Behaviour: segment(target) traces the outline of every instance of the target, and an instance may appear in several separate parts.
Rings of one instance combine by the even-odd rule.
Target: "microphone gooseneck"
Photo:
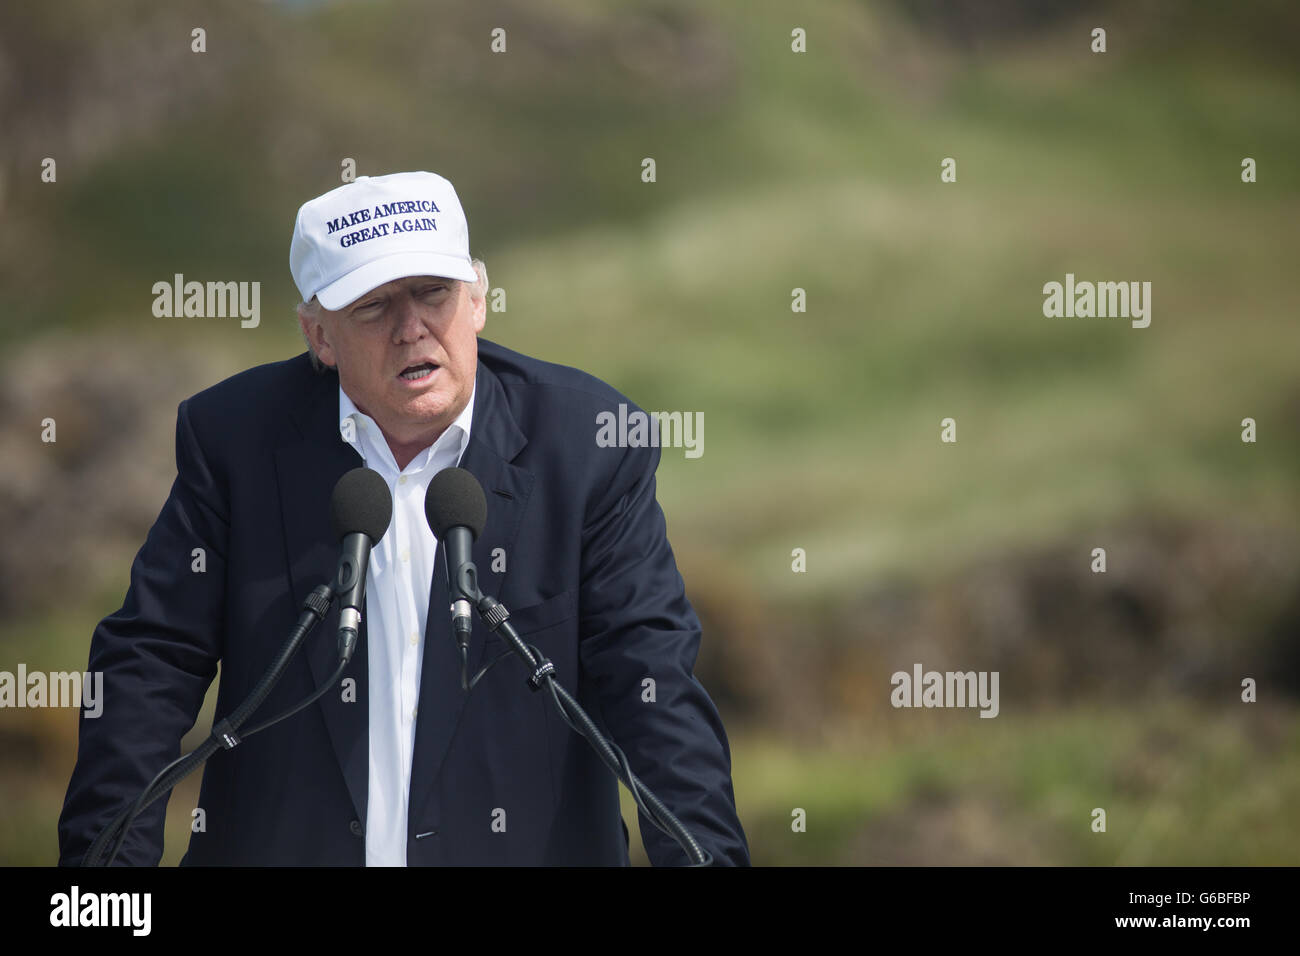
[[[445,545],[454,626],[460,642],[462,666],[462,687],[467,693],[494,664],[513,653],[522,658],[529,672],[528,685],[532,691],[546,690],[563,720],[590,744],[605,765],[628,788],[638,808],[652,824],[678,842],[692,866],[709,866],[714,860],[676,816],[634,773],[627,757],[614,741],[607,739],[575,698],[559,683],[555,666],[536,646],[526,644],[511,624],[509,610],[495,599],[479,592],[470,551],[474,539],[481,533],[486,521],[486,497],[477,479],[465,469],[453,468],[436,474],[426,493],[426,517],[433,532]],[[477,610],[486,626],[508,643],[508,649],[482,669],[472,681],[467,678],[466,665],[471,609]],[[459,615],[463,604],[465,617],[462,630]]]

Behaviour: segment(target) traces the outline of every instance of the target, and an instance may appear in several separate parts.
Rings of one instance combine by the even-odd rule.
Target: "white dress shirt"
[[[339,385],[340,434],[362,457],[367,467],[382,475],[393,495],[392,522],[372,553],[367,574],[366,615],[368,664],[369,752],[367,811],[364,831],[367,866],[406,866],[409,793],[424,643],[424,634],[437,541],[427,524],[424,508],[425,494],[431,477],[444,468],[457,466],[468,442],[474,407],[474,393],[462,413],[431,446],[421,451],[400,473],[389,445],[375,421],[358,409]]]

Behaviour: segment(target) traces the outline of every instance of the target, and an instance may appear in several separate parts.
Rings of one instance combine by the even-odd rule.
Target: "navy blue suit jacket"
[[[461,464],[480,480],[488,500],[488,520],[473,549],[482,589],[507,604],[517,631],[554,661],[560,681],[626,753],[633,769],[721,864],[748,864],[747,843],[735,809],[728,742],[716,708],[692,673],[702,635],[670,548],[654,488],[659,448],[598,448],[597,414],[629,400],[578,369],[543,363],[480,338],[473,424]],[[98,624],[88,669],[105,672],[103,715],[81,719],[79,753],[59,824],[60,863],[77,864],[96,835],[179,750],[221,662],[217,716],[227,715],[247,695],[281,647],[309,590],[333,577],[338,555],[327,508],[335,481],[362,460],[338,433],[338,375],[316,373],[306,356],[250,369],[180,403],[177,427],[177,479],[134,564],[124,606]],[[620,865],[630,859],[615,781],[586,741],[564,724],[545,691],[530,692],[523,663],[513,656],[499,663],[468,695],[459,688],[459,661],[450,629],[445,568],[440,546],[431,587],[410,790],[407,864]],[[208,760],[199,798],[206,828],[192,834],[184,863],[203,865],[363,865],[368,773],[368,697],[368,666],[365,633],[346,674],[357,682],[355,703],[336,690],[308,709]],[[336,666],[336,607],[312,635],[250,725],[310,695]],[[162,857],[165,800],[138,819],[117,862],[152,866]],[[641,816],[641,834],[654,865],[688,863],[680,847]],[[476,619],[470,652],[471,674],[506,647]],[[643,701],[643,679],[655,680],[655,701]],[[196,571],[196,548],[205,551],[206,570]],[[505,571],[492,570],[503,552]]]

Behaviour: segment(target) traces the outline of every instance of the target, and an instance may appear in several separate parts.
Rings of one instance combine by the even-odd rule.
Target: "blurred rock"
[[[230,372],[217,356],[101,335],[48,337],[5,356],[0,384],[0,462],[0,525],[6,529],[0,549],[0,602],[11,615],[22,616],[73,598],[83,598],[120,582],[124,593],[129,563],[162,506],[175,474],[174,441],[177,404],[183,399]],[[42,420],[54,419],[56,442],[42,441]]]
[[[1234,524],[1225,520],[1146,519],[1087,538],[1106,541],[1109,570],[1095,574],[1089,570],[1088,550],[1073,540],[1026,552],[995,555],[973,567],[935,579],[882,583],[826,605],[804,609],[772,606],[745,581],[725,572],[725,562],[692,554],[679,555],[689,594],[705,626],[697,674],[727,714],[813,744],[828,740],[837,725],[869,726],[875,739],[895,733],[898,712],[890,705],[891,675],[920,663],[926,671],[998,671],[1001,713],[1095,702],[1133,704],[1173,694],[1226,704],[1240,701],[1242,679],[1250,676],[1271,700],[1300,695],[1300,542],[1278,528]]]

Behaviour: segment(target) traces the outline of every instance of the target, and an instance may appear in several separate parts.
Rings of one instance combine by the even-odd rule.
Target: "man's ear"
[[[472,299],[475,334],[482,332],[485,326],[486,316],[486,297],[487,293],[485,289],[484,297],[477,299]]]
[[[298,319],[304,336],[322,364],[332,368],[336,365],[336,361],[333,350],[328,341],[323,323],[319,316],[300,308],[298,312]]]

